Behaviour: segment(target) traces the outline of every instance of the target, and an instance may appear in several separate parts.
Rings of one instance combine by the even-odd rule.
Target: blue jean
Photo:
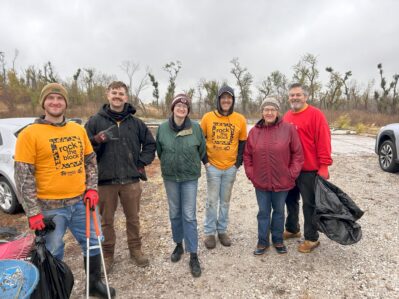
[[[197,195],[198,179],[182,182],[177,182],[164,179],[164,183],[169,205],[169,217],[171,222],[172,234],[174,242],[180,243],[184,240],[186,252],[196,253],[198,246],[198,235],[196,213],[196,199]]]
[[[42,211],[44,217],[54,216],[53,220],[56,226],[54,231],[48,233],[45,237],[46,243],[46,247],[58,260],[62,260],[64,256],[64,250],[65,244],[63,239],[67,228],[69,228],[71,232],[80,245],[84,256],[86,256],[86,213],[85,206],[81,200],[79,202],[71,206],[49,210]],[[98,245],[98,240],[94,228],[93,220],[91,217],[90,246]],[[90,256],[94,256],[100,254],[100,249],[90,249]],[[98,216],[99,228],[101,227],[99,218]]]
[[[220,234],[225,233],[227,230],[229,210],[230,201],[234,182],[236,177],[237,167],[233,166],[225,170],[221,170],[211,165],[206,168],[207,182],[207,193],[206,210],[204,224],[204,231],[205,235],[213,235],[217,232]]]
[[[263,246],[270,246],[269,234],[271,229],[272,240],[273,244],[282,244],[283,242],[284,221],[285,215],[284,217],[285,200],[288,193],[287,191],[278,192],[266,191],[262,191],[256,188],[256,194],[259,210],[257,215],[258,225],[258,245]],[[271,220],[270,219],[271,209],[273,209]]]

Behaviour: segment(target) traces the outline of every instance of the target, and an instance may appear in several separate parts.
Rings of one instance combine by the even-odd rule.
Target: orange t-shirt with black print
[[[82,126],[73,122],[69,122],[62,126],[55,126],[47,124],[33,124],[24,129],[19,135],[17,140],[15,152],[15,161],[31,164],[35,166],[35,175],[38,198],[50,200],[72,198],[81,195],[86,190],[86,182],[84,160],[84,156],[92,153],[93,149],[85,130]]]
[[[206,139],[206,144],[207,156],[210,163],[217,168],[223,170],[227,169],[233,166],[236,162],[238,151],[238,147],[239,141],[245,141],[247,138],[246,120],[244,116],[239,113],[235,112],[227,116],[221,115],[216,111],[212,111],[205,114],[202,119],[200,124]]]

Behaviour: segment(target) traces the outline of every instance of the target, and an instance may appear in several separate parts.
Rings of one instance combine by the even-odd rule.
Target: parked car
[[[399,159],[398,155],[399,143],[399,123],[394,123],[385,126],[381,128],[376,138],[375,151],[378,156],[380,168],[385,171],[394,173],[399,171]]]
[[[33,122],[35,118],[9,118],[7,119],[0,119],[0,209],[7,213],[15,213],[21,210],[21,206],[18,200],[16,190],[14,178],[14,158],[13,160],[17,135],[19,131],[29,124]]]
[[[8,118],[4,119],[0,119],[0,209],[5,212],[12,214],[22,210],[16,190],[14,175],[14,158],[15,146],[18,133],[25,127],[33,122],[36,118]],[[82,120],[78,118],[69,119],[81,124]]]

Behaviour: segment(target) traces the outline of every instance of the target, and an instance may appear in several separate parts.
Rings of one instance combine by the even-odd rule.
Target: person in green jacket
[[[184,252],[183,247],[183,238],[185,245],[186,251],[190,253],[190,260],[189,264],[191,273],[195,278],[201,276],[201,269],[197,254],[198,242],[198,237],[196,213],[196,202],[198,183],[198,179],[201,174],[201,161],[205,157],[206,151],[205,140],[201,129],[198,123],[190,120],[188,116],[190,109],[190,100],[188,96],[184,94],[178,94],[174,99],[171,105],[172,114],[168,120],[160,125],[157,132],[156,143],[157,153],[161,163],[161,170],[167,196],[169,207],[169,216],[171,223],[173,239],[176,244],[176,246],[171,256],[171,262],[178,262]]]

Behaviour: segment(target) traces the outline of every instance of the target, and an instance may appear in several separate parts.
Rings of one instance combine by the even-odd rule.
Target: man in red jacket
[[[332,164],[331,151],[331,136],[329,127],[326,119],[323,113],[315,107],[307,104],[308,94],[306,87],[298,83],[290,85],[289,92],[289,101],[291,108],[284,116],[285,121],[296,126],[303,149],[304,159],[304,163],[300,174],[296,182],[296,186],[289,193],[286,199],[287,210],[286,229],[284,235],[284,239],[300,237],[299,218],[299,193],[302,197],[303,201],[304,227],[304,236],[305,240],[298,246],[298,251],[304,253],[308,253],[319,246],[320,242],[318,241],[319,235],[312,218],[315,210],[315,199],[314,186],[316,175],[319,175],[326,179],[329,179],[328,166]]]

